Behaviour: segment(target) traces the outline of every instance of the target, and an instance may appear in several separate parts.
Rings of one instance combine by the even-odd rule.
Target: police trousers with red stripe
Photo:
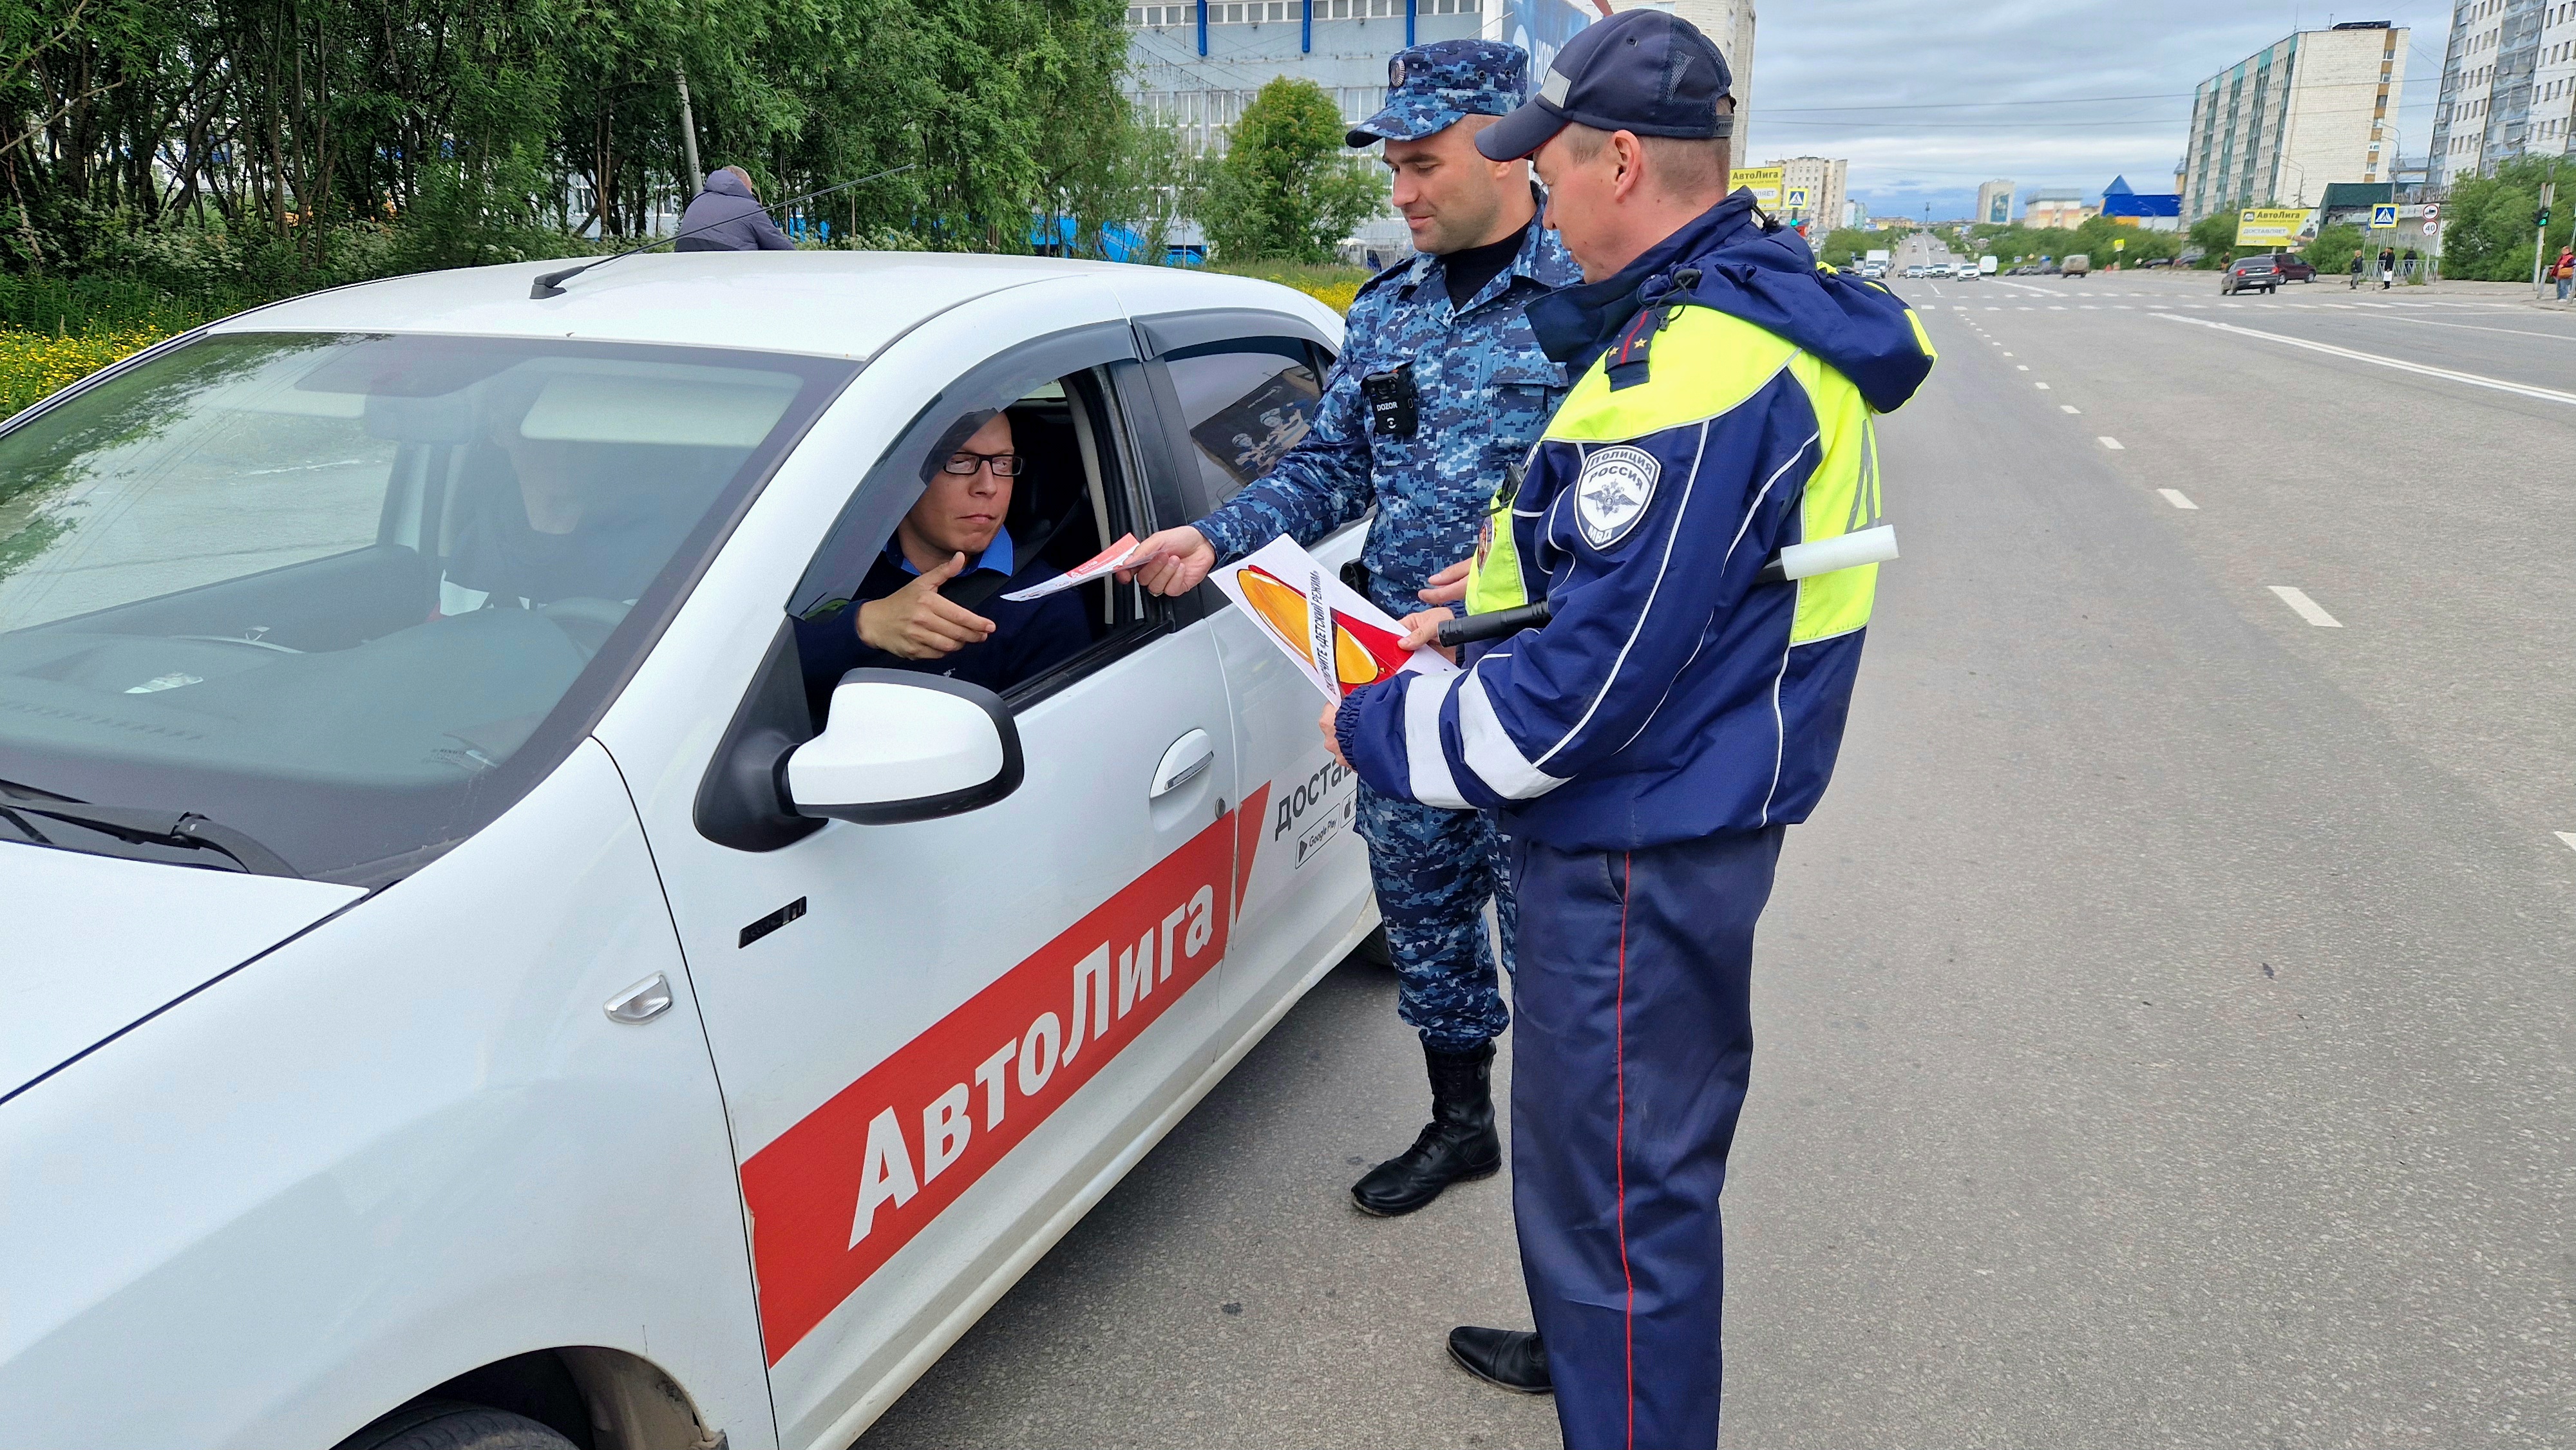
[[[1776,827],[1633,851],[1564,851],[1516,838],[1512,872],[1519,891],[1511,1132],[1517,1229],[1527,1287],[1545,1345],[1566,1450],[1713,1450],[1720,1420],[1722,1251],[1719,1197],[1750,1074],[1749,986],[1754,928],[1769,895],[1785,827]]]

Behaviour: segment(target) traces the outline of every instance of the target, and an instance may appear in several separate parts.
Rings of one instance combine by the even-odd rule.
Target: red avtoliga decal
[[[764,1147],[742,1165],[767,1355],[773,1365],[892,1256],[1216,965],[1225,953],[1240,879],[1248,874],[1258,830],[1238,842],[1238,821],[1260,821],[1258,806],[1228,814]]]

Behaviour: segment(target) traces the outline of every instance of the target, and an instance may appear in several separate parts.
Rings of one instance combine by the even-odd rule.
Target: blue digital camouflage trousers
[[[1444,1052],[1470,1052],[1497,1037],[1511,1020],[1499,990],[1494,949],[1483,919],[1484,903],[1493,900],[1504,952],[1508,954],[1516,927],[1516,908],[1500,843],[1487,813],[1442,809],[1381,795],[1363,783],[1358,786],[1356,828],[1368,846],[1372,879],[1399,981],[1399,1016],[1419,1032],[1427,1047]]]

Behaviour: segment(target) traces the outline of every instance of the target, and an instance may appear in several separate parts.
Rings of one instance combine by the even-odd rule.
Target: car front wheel
[[[442,1399],[414,1405],[381,1418],[341,1443],[336,1450],[574,1450],[573,1442],[542,1423],[514,1413]]]

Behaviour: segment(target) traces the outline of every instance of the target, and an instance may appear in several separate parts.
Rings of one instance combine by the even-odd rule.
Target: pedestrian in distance
[[[2357,289],[2362,280],[2365,269],[2365,255],[2362,249],[2355,249],[2350,260],[2349,271],[2348,290]]]
[[[2378,259],[2381,290],[2387,290],[2392,286],[2396,272],[2397,259],[2395,251],[2392,247],[2383,247],[2379,254]]]
[[[1783,581],[1765,569],[1781,548],[1860,532],[1882,511],[1872,418],[1907,401],[1929,373],[1933,352],[1914,314],[1884,287],[1820,267],[1805,242],[1728,185],[1731,75],[1719,50],[1686,20],[1638,8],[1593,23],[1559,51],[1535,99],[1477,138],[1488,157],[1534,156],[1555,225],[1587,281],[1530,305],[1539,338],[1576,380],[1478,557],[1447,573],[1475,616],[1545,602],[1553,618],[1504,640],[1455,676],[1408,673],[1352,693],[1323,719],[1337,751],[1379,793],[1500,814],[1520,898],[1512,1129],[1516,1229],[1537,1333],[1459,1326],[1449,1351],[1469,1372],[1515,1390],[1553,1390],[1567,1450],[1710,1450],[1720,1429],[1722,1259],[1719,1196],[1751,1069],[1750,950],[1787,825],[1804,820],[1827,787],[1874,598],[1874,565]]]
[[[2569,300],[2571,293],[2571,284],[2576,284],[2576,243],[2563,247],[2554,264],[2554,275],[2556,283],[2556,299],[2563,303]]]
[[[1394,615],[1418,610],[1431,574],[1472,548],[1490,500],[1509,486],[1564,392],[1565,373],[1540,347],[1523,309],[1580,275],[1554,234],[1539,224],[1537,194],[1521,158],[1492,161],[1476,152],[1474,136],[1521,103],[1528,58],[1517,46],[1455,39],[1404,49],[1391,60],[1386,106],[1346,134],[1352,148],[1379,144],[1417,253],[1364,283],[1347,314],[1346,341],[1308,432],[1276,465],[1203,520],[1146,538],[1128,576],[1167,596],[1197,587],[1209,571],[1284,534],[1307,546],[1375,509],[1361,557],[1363,593]],[[1410,1148],[1375,1166],[1352,1187],[1354,1205],[1373,1216],[1406,1215],[1430,1203],[1450,1184],[1498,1173],[1502,1155],[1489,1086],[1495,1039],[1510,1022],[1483,913],[1490,900],[1508,953],[1514,903],[1491,822],[1484,814],[1418,803],[1361,783],[1355,811],[1399,984],[1399,1015],[1422,1039],[1433,1114]]]
[[[726,166],[708,174],[704,187],[683,212],[675,251],[705,251],[789,250],[793,245],[757,201],[748,173],[738,166]]]

